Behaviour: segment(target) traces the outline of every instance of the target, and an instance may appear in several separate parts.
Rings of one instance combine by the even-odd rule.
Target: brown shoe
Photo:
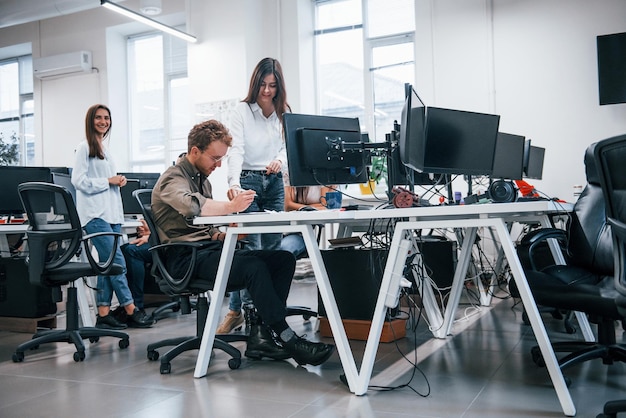
[[[218,327],[215,334],[226,334],[230,333],[233,329],[240,329],[244,321],[244,317],[241,312],[229,311],[222,322]]]

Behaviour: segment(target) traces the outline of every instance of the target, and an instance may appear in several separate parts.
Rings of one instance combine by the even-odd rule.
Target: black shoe
[[[154,320],[147,316],[144,311],[143,311],[136,308],[132,315],[128,316],[127,324],[129,327],[140,328],[149,328],[154,324]]]
[[[114,318],[110,313],[105,316],[97,316],[96,324],[96,328],[105,329],[119,330],[126,329],[127,325],[120,322]]]
[[[287,350],[276,343],[269,330],[263,325],[251,325],[250,332],[245,353],[246,357],[259,360],[263,358],[270,358],[276,360],[284,360],[290,358],[291,354]]]
[[[117,308],[110,312],[110,316],[111,315],[119,322],[125,325],[128,319],[128,315],[125,310],[123,306],[118,306]]]
[[[286,350],[291,353],[291,356],[298,364],[303,365],[308,364],[316,366],[321,364],[330,358],[334,350],[334,345],[317,342],[311,342],[296,335],[286,342],[282,343]]]

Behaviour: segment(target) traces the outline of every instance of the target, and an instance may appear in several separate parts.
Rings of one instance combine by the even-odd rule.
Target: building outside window
[[[34,165],[35,157],[34,114],[32,63],[32,57],[28,55],[0,61],[0,112],[0,165]]]
[[[385,134],[394,129],[394,120],[399,120],[404,100],[404,83],[415,83],[415,53],[414,49],[415,23],[415,9],[414,0],[317,0],[315,30],[318,103],[320,114],[331,116],[358,117],[362,131],[368,132],[372,141],[384,141]]]

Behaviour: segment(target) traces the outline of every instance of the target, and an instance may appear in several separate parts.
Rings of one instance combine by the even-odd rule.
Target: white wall
[[[596,35],[626,31],[626,2],[619,0],[525,0],[418,0],[418,80],[416,84],[428,104],[470,110],[492,112],[501,115],[500,131],[523,135],[532,140],[532,144],[546,148],[543,180],[528,181],[548,195],[572,199],[572,185],[585,183],[583,157],[585,149],[593,142],[615,135],[626,133],[626,104],[599,106],[597,87]]]
[[[626,132],[626,105],[598,106],[595,36],[602,34],[626,31],[626,2],[619,0],[416,0],[418,24],[416,33],[417,63],[417,88],[426,104],[501,114],[501,131],[524,135],[547,149],[543,180],[531,182],[549,195],[571,198],[573,184],[584,183],[583,151],[593,141]],[[163,17],[170,24],[187,23],[187,30],[198,37],[199,42],[189,47],[189,71],[193,94],[190,111],[194,111],[197,104],[243,97],[247,90],[250,72],[261,57],[272,56],[280,60],[285,71],[290,103],[296,112],[315,112],[315,91],[312,67],[312,3],[308,0],[163,0]],[[72,148],[83,136],[84,103],[104,102],[112,106],[115,125],[112,139],[120,169],[124,169],[127,153],[127,112],[125,107],[124,55],[120,53],[126,20],[101,7],[71,15],[0,29],[0,48],[23,43],[31,43],[34,57],[86,49],[93,51],[94,64],[100,71],[94,79],[73,77],[55,86],[37,80],[35,84],[36,126],[43,165],[70,165]],[[139,0],[126,0],[127,7],[136,7]]]

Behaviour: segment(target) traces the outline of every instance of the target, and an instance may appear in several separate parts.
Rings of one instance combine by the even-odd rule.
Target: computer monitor
[[[25,212],[17,189],[19,184],[27,182],[52,182],[52,174],[50,168],[46,167],[7,166],[0,166],[0,214],[5,215],[20,215]],[[43,212],[46,208],[41,208]]]
[[[52,171],[52,182],[57,185],[60,185],[64,187],[69,191],[73,199],[76,203],[76,191],[74,186],[71,182],[71,175],[68,173]]]
[[[140,186],[140,181],[136,179],[131,179],[127,181],[126,185],[120,188],[120,191],[123,208],[123,213],[126,215],[137,215],[142,214],[142,210],[140,205],[132,194],[136,190],[145,188]],[[146,188],[152,188],[151,186]]]
[[[125,176],[127,180],[135,180],[139,181],[140,188],[145,189],[152,189],[160,177],[160,173],[154,173],[132,172],[120,172],[119,175]]]
[[[358,118],[351,118],[285,113],[283,117],[283,122],[287,153],[290,185],[295,186],[303,186],[349,184],[367,183],[367,172],[366,167],[369,154],[365,149],[361,136]]]
[[[493,168],[493,162],[499,124],[499,115],[449,109],[429,107],[426,112],[426,137],[423,152],[423,167],[418,167],[419,171],[440,174],[479,175],[491,175]]]
[[[412,169],[418,171],[422,171],[424,154],[423,153],[425,143],[426,115],[426,108],[423,102],[410,84],[405,83],[405,102],[402,110],[400,124],[400,132],[398,142],[399,157],[403,164]]]
[[[543,167],[545,152],[545,148],[530,145],[527,154],[528,158],[525,162],[525,177],[530,179],[534,179],[541,180],[542,176]]]
[[[491,179],[521,180],[523,178],[525,137],[508,133],[498,132]]]

